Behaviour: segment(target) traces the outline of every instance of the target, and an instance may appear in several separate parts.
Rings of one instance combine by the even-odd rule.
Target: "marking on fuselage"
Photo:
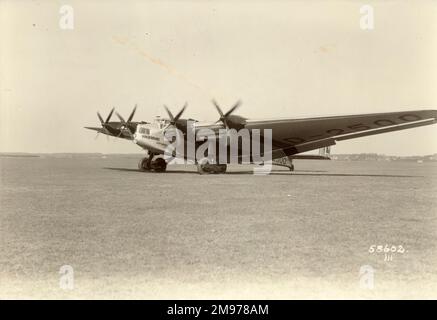
[[[152,136],[148,135],[142,135],[142,138],[147,139],[156,140],[154,141],[159,141],[161,140],[157,137]]]

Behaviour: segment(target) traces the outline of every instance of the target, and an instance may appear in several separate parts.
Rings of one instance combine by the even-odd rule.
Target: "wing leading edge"
[[[110,134],[105,128],[99,127],[101,128],[97,127],[83,127],[90,130],[96,131],[103,134],[110,135]]]

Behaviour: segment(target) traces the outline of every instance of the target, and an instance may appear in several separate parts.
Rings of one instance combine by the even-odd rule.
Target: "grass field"
[[[166,174],[137,172],[137,158],[86,159],[22,158],[0,158],[0,298],[278,298],[437,298],[437,163],[384,162],[295,161],[296,170],[293,174],[279,167],[270,176],[253,176],[252,167],[234,166],[227,175],[198,175],[193,167],[170,167]],[[406,251],[393,255],[393,261],[384,261],[384,254],[369,253],[370,245],[403,245]],[[59,288],[59,270],[62,265],[71,265],[74,269],[74,289],[67,291]],[[368,264],[375,270],[373,291],[360,287],[360,268]]]

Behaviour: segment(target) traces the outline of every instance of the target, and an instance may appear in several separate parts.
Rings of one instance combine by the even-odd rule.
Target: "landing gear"
[[[146,158],[141,159],[138,164],[138,169],[141,171],[150,171],[151,169],[151,162],[149,157],[144,157]]]
[[[152,161],[151,166],[152,170],[153,170],[156,172],[165,172],[166,170],[167,165],[166,161],[162,158],[156,158],[156,160]]]
[[[226,164],[217,165],[211,164],[198,164],[197,166],[199,174],[222,174],[226,172],[227,166]]]
[[[167,164],[164,158],[159,157],[154,160],[153,159],[153,155],[149,156],[151,157],[146,157],[140,160],[138,164],[138,169],[141,171],[146,171],[165,172],[166,170]]]
[[[293,159],[290,159],[288,156],[289,163],[288,167],[290,171],[294,171],[295,168],[293,163]]]
[[[225,164],[214,164],[210,163],[208,159],[203,159],[197,163],[197,167],[199,174],[221,174],[225,173],[227,169],[227,165]]]
[[[290,171],[294,171],[295,168],[293,163],[293,159],[292,159],[289,157],[281,157],[283,158],[274,159],[272,163],[272,165],[280,166],[288,168]],[[261,164],[264,165],[264,163]]]

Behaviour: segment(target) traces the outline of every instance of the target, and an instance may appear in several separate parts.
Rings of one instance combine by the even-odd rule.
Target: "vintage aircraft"
[[[437,122],[437,110],[419,110],[394,112],[321,117],[278,119],[252,120],[232,113],[241,105],[239,101],[225,113],[215,101],[212,101],[221,117],[215,122],[201,122],[191,119],[180,118],[187,107],[186,103],[176,116],[165,106],[169,119],[156,118],[152,123],[132,121],[136,110],[136,105],[127,120],[116,112],[120,122],[109,121],[115,109],[112,109],[105,121],[99,113],[97,113],[102,127],[84,127],[103,134],[132,141],[142,148],[147,151],[147,155],[139,162],[139,170],[146,171],[165,172],[168,160],[163,155],[170,142],[165,137],[166,130],[177,129],[184,134],[184,140],[189,131],[195,133],[199,130],[206,128],[218,133],[232,129],[238,130],[247,129],[250,133],[255,129],[261,130],[272,129],[272,148],[271,157],[274,163],[286,166],[293,170],[292,159],[329,159],[329,154],[324,153],[317,155],[306,155],[301,153],[319,149],[326,150],[340,141],[406,129],[434,124]],[[188,153],[183,154],[178,156],[197,164],[199,173],[225,173],[227,165],[190,159]],[[243,156],[243,150],[239,150],[239,158]],[[201,142],[197,143],[194,148],[198,148]]]

